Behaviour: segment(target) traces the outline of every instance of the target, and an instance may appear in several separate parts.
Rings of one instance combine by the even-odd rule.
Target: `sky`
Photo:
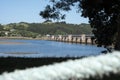
[[[39,15],[40,11],[44,10],[45,7],[48,3],[49,5],[49,0],[0,0],[0,24],[4,24],[15,23],[23,22],[34,23],[41,23],[45,21],[45,19],[44,19],[40,16]],[[88,23],[88,19],[81,17],[80,14],[76,13],[76,10],[71,10],[73,11],[67,12],[67,15],[65,20],[67,23],[78,24],[84,23]]]

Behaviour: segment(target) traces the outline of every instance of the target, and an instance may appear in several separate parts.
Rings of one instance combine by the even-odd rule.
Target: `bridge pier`
[[[72,35],[68,35],[68,42],[72,42],[73,38],[72,39]]]
[[[86,42],[86,38],[85,34],[82,34],[81,37],[82,42],[81,43],[85,44]]]
[[[80,43],[81,42],[81,38],[79,36],[77,39],[77,43]]]

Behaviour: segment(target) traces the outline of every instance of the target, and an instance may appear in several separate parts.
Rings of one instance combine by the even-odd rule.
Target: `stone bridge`
[[[47,37],[47,40],[57,41],[64,42],[76,43],[87,44],[95,44],[95,40],[94,37],[93,39],[94,35],[88,35],[83,34],[79,35],[52,35]]]

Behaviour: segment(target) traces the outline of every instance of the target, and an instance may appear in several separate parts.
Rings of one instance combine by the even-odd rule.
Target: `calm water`
[[[0,56],[5,56],[3,57],[10,56],[15,56],[19,57],[17,56],[22,57],[24,56],[29,57],[44,57],[42,56],[49,57],[59,57],[72,56],[70,57],[79,56],[83,56],[96,55],[100,54],[101,51],[105,49],[103,48],[99,48],[95,46],[91,45],[75,44],[66,43],[60,42],[49,41],[39,40],[0,40],[0,42],[4,41],[5,42],[12,42],[10,43],[14,42],[12,43],[16,42],[16,43],[18,42],[23,44],[0,44]]]

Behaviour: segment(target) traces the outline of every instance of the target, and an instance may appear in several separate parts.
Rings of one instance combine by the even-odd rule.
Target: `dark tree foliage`
[[[96,39],[97,37],[97,41],[96,41],[100,46],[103,45],[108,46],[114,43],[115,42],[116,42],[115,45],[115,49],[119,50],[119,46],[120,44],[118,43],[117,42],[118,39],[115,37],[118,37],[119,27],[119,21],[118,23],[120,12],[120,0],[108,0],[110,1],[106,0],[82,0],[80,6],[82,8],[81,12],[82,10],[82,16],[90,18],[89,19],[89,23],[90,21],[91,26],[93,29],[93,34],[94,32]]]
[[[65,15],[60,14],[60,12],[59,11],[54,8],[56,7],[52,7],[49,5],[47,5],[45,9],[45,11],[41,11],[40,15],[44,18],[48,20],[50,19],[54,19],[55,21],[55,19],[59,20],[60,19],[64,19],[65,17]]]
[[[120,19],[120,0],[49,0],[54,4],[49,6],[50,9],[44,8],[46,9],[39,14],[44,18],[47,18],[62,19],[60,15],[64,15],[65,18],[65,15],[60,13],[60,11],[67,11],[71,10],[72,5],[73,6],[77,6],[77,8],[78,12],[82,12],[82,15],[80,15],[86,18],[89,18],[89,22],[92,28],[93,28],[93,32],[95,35],[96,39],[96,43],[100,46],[104,45],[105,47],[113,44],[114,45],[116,50],[120,50],[120,21],[119,23]],[[55,16],[52,14],[56,13],[57,11],[57,13]],[[48,15],[45,15],[46,14]]]

